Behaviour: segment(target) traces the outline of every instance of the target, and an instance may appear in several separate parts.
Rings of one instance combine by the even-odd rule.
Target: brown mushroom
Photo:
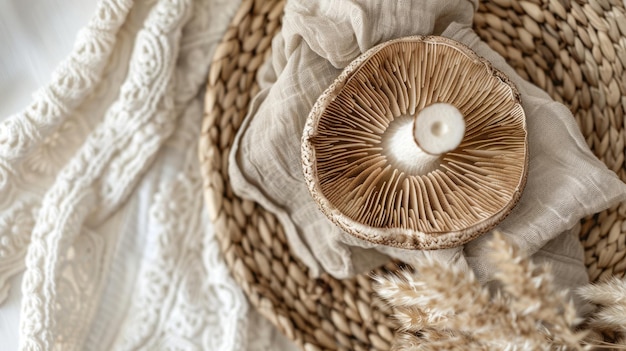
[[[520,198],[526,180],[528,153],[525,117],[517,90],[503,74],[462,44],[446,38],[430,36],[397,39],[374,47],[351,63],[317,101],[307,119],[302,140],[302,156],[304,175],[310,192],[324,214],[349,234],[374,243],[409,249],[437,249],[461,245],[490,229],[505,218]]]

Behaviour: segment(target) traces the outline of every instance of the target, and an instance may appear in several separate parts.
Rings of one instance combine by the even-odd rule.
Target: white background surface
[[[96,0],[0,0],[0,118],[4,119],[9,115],[17,112],[26,106],[31,100],[32,93],[39,87],[49,82],[51,73],[58,63],[70,53],[78,30],[86,25],[95,8]]]

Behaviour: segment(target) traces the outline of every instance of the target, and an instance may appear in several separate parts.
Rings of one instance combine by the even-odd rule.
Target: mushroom
[[[302,164],[307,187],[323,213],[348,234],[373,243],[408,249],[438,249],[459,246],[494,227],[507,216],[520,198],[527,175],[528,150],[525,117],[517,90],[505,76],[463,44],[446,38],[433,36],[416,36],[389,41],[373,48],[354,60],[319,98],[307,118],[302,139]]]

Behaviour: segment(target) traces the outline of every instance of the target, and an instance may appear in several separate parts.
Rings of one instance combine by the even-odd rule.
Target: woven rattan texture
[[[250,100],[259,91],[255,81],[257,69],[268,58],[272,37],[280,27],[284,0],[244,0],[216,52],[210,71],[207,88],[205,113],[199,150],[207,205],[227,264],[254,307],[305,350],[388,350],[393,336],[394,324],[385,305],[373,294],[370,278],[366,275],[339,281],[327,276],[316,279],[309,278],[307,268],[292,255],[282,229],[275,217],[253,202],[243,200],[234,195],[230,187],[227,170],[228,155],[236,132],[246,114]],[[481,5],[475,17],[475,29],[488,44],[502,55],[524,77],[547,91],[553,98],[566,104],[573,112],[589,145],[597,156],[626,181],[624,162],[626,91],[626,14],[622,0],[594,0],[590,1],[544,0],[530,1],[494,0]],[[588,270],[591,280],[600,280],[613,275],[623,276],[626,269],[626,203],[583,221],[581,239],[585,247]]]
[[[572,111],[590,148],[609,168],[618,174],[622,181],[626,181],[626,169],[624,164],[626,88],[626,14],[622,0],[569,1],[561,0],[525,1],[500,0],[481,4],[479,12],[475,19],[475,26],[479,35],[498,52],[524,77],[547,91],[554,99],[563,103]],[[586,263],[591,281],[603,280],[614,275],[623,277],[626,270],[626,203],[584,220],[581,237],[586,253]]]

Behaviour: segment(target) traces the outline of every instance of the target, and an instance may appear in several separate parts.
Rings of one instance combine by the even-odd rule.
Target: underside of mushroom
[[[493,227],[507,215],[520,197],[527,173],[527,134],[524,114],[517,91],[504,75],[463,45],[445,38],[431,36],[403,38],[379,45],[355,60],[317,101],[307,121],[303,137],[302,151],[304,172],[308,187],[324,213],[348,233],[372,242],[411,249],[434,249],[460,245]]]

